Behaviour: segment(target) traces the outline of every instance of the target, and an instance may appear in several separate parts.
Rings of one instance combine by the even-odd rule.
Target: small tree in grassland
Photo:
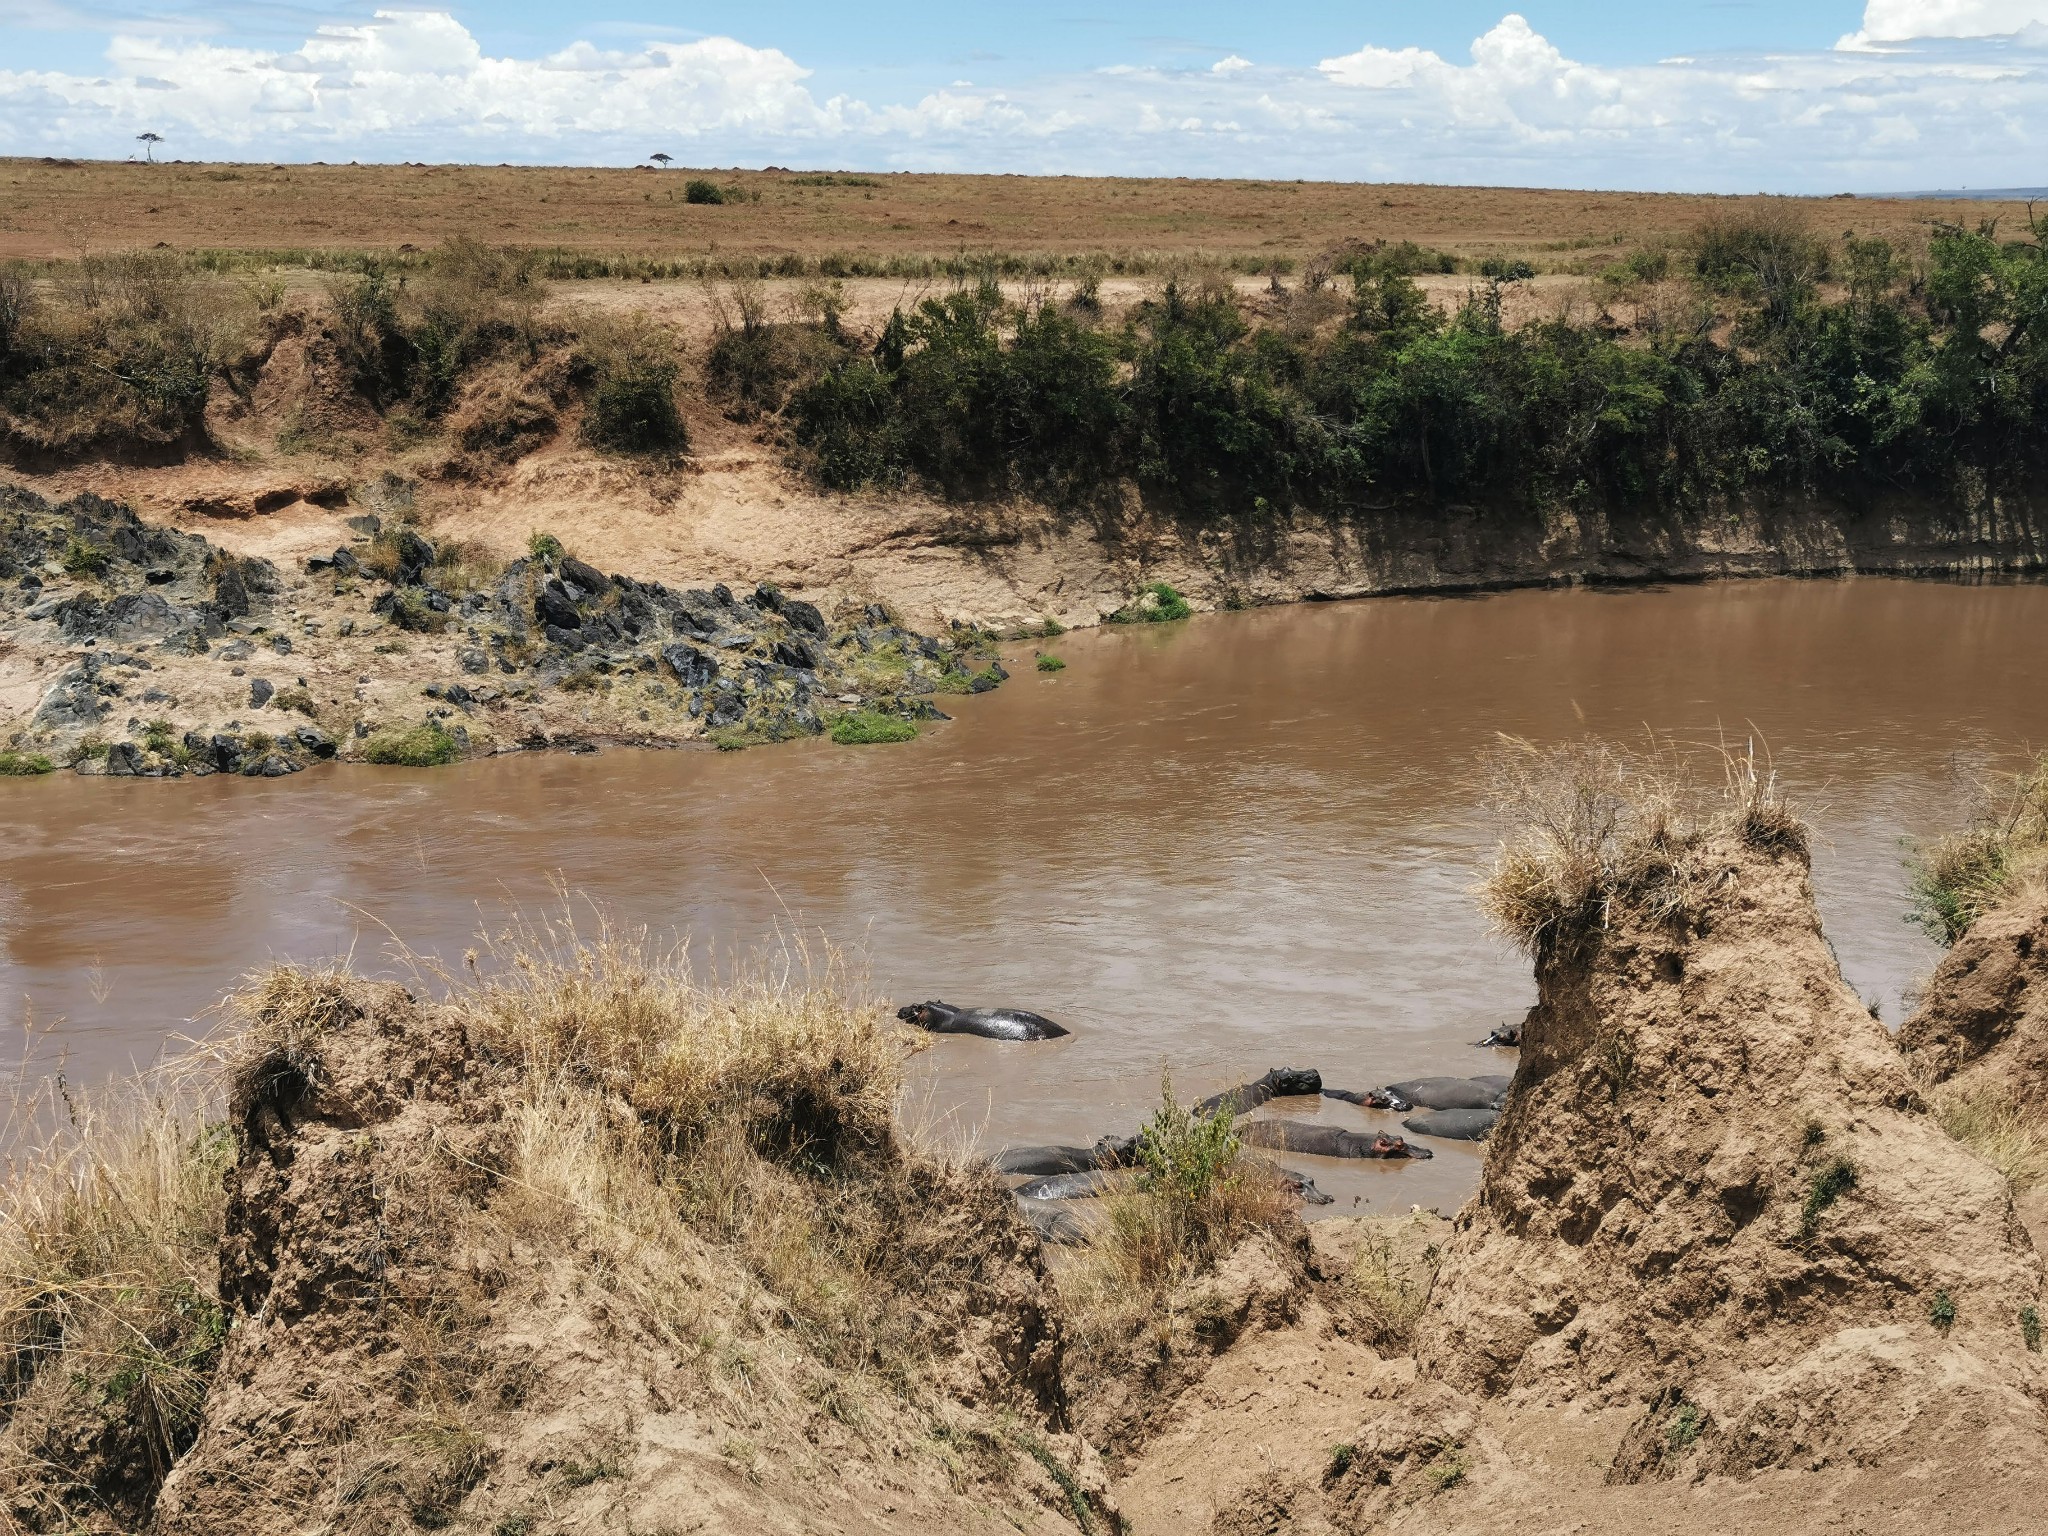
[[[674,158],[665,152],[656,152],[647,157],[661,168],[666,169]]]
[[[147,131],[137,136],[137,141],[145,144],[146,158],[153,163],[153,149],[156,144],[163,142],[162,136],[152,131]]]

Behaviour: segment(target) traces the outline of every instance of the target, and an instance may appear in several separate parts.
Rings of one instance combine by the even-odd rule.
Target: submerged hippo
[[[1323,1088],[1322,1096],[1356,1104],[1366,1108],[1404,1112],[1412,1109],[1413,1105],[1388,1089],[1350,1090]]]
[[[1017,1187],[1014,1193],[1023,1198],[1051,1201],[1094,1198],[1109,1192],[1130,1177],[1120,1170],[1095,1168],[1033,1179]]]
[[[1005,1149],[992,1160],[996,1172],[1017,1175],[1051,1175],[1089,1171],[1093,1169],[1131,1166],[1136,1160],[1136,1138],[1103,1137],[1090,1147],[1052,1144]]]
[[[1387,1091],[1407,1101],[1413,1106],[1431,1109],[1498,1109],[1504,1090],[1471,1078],[1431,1077],[1388,1085]]]
[[[1482,1140],[1488,1135],[1499,1117],[1499,1112],[1491,1109],[1448,1109],[1425,1115],[1411,1116],[1402,1122],[1404,1128],[1416,1134],[1447,1139],[1475,1141]]]
[[[1312,1179],[1293,1170],[1261,1160],[1256,1160],[1275,1177],[1282,1187],[1306,1204],[1317,1205],[1334,1204],[1334,1199],[1317,1188]]]
[[[1519,1047],[1522,1042],[1522,1026],[1518,1024],[1502,1024],[1494,1027],[1486,1037],[1474,1044],[1480,1047],[1503,1047],[1512,1048]]]
[[[1410,1145],[1401,1137],[1383,1133],[1354,1133],[1335,1127],[1294,1120],[1261,1120],[1251,1121],[1239,1128],[1238,1135],[1246,1144],[1299,1153],[1346,1158],[1386,1159],[1427,1159],[1434,1156],[1428,1149]]]
[[[907,1006],[899,1010],[897,1016],[900,1020],[933,1033],[971,1035],[989,1039],[1016,1042],[1043,1041],[1066,1036],[1071,1032],[1047,1018],[1024,1010],[1001,1008],[962,1009],[935,1000]]]
[[[1213,1116],[1227,1109],[1231,1114],[1242,1114],[1276,1097],[1314,1095],[1321,1091],[1320,1073],[1314,1069],[1271,1069],[1258,1080],[1222,1092],[1201,1101],[1194,1107],[1199,1114]]]
[[[1088,1244],[1089,1237],[1086,1227],[1067,1207],[1058,1202],[1019,1197],[1016,1202],[1020,1213],[1036,1232],[1041,1241],[1075,1246]]]

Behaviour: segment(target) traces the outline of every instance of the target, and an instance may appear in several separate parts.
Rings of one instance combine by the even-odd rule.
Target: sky
[[[1203,0],[1053,0],[998,6],[907,0],[723,0],[684,6],[635,0],[472,5],[336,0],[0,0],[0,154],[126,158],[144,131],[163,135],[162,156],[195,159],[527,162],[632,165],[659,149],[685,165],[1263,177],[1732,192],[1865,192],[2048,185],[2048,0],[1555,0],[1229,4]]]

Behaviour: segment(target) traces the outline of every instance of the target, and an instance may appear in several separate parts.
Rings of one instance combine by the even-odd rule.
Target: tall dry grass
[[[1699,756],[1653,740],[1642,750],[1593,737],[1547,747],[1505,735],[1484,761],[1485,800],[1504,828],[1493,868],[1478,887],[1479,900],[1496,930],[1536,957],[1568,948],[1606,926],[1617,903],[1660,919],[1676,919],[1702,899],[1709,870],[1702,849],[1715,833],[1732,833],[1752,847],[1805,851],[1805,830],[1788,807],[1771,763],[1752,741],[1737,749],[1723,743],[1711,756],[1720,769],[1718,786],[1698,773]]]
[[[1929,1094],[1931,1108],[1945,1132],[2003,1173],[2016,1194],[2023,1194],[2048,1181],[2048,1116],[2020,1101],[2007,1087],[1996,1085],[1962,1085],[1950,1083]]]
[[[1938,942],[1951,947],[1980,917],[2048,877],[2048,753],[2017,773],[1982,775],[1971,785],[1966,825],[1956,833],[1917,846],[1910,857],[1914,920]]]
[[[17,1087],[9,1105],[9,1145],[0,1173],[0,1489],[8,1505],[63,1524],[82,1506],[135,1510],[127,1500],[147,1498],[195,1433],[207,1383],[226,1328],[216,1297],[216,1266],[232,1141],[223,1126],[205,1115],[206,1093],[190,1076],[160,1071],[137,1083],[86,1095],[55,1076],[33,1091]],[[74,1423],[81,1411],[101,1427],[97,1435],[77,1436]]]

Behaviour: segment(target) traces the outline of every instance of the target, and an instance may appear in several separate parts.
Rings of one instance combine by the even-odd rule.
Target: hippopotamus
[[[1013,1192],[1023,1198],[1051,1201],[1094,1198],[1108,1192],[1118,1184],[1127,1181],[1130,1176],[1120,1170],[1096,1168],[1031,1179]]]
[[[1321,1090],[1321,1075],[1314,1069],[1271,1069],[1258,1080],[1211,1096],[1194,1106],[1197,1113],[1212,1117],[1228,1109],[1231,1114],[1242,1114],[1276,1097],[1314,1095]]]
[[[1089,1240],[1087,1229],[1071,1211],[1059,1202],[1020,1197],[1016,1201],[1020,1213],[1036,1232],[1041,1241],[1066,1245],[1085,1245]]]
[[[1522,1026],[1518,1024],[1502,1024],[1494,1027],[1486,1037],[1474,1044],[1480,1047],[1519,1047],[1522,1042]]]
[[[1247,1144],[1298,1153],[1347,1158],[1390,1159],[1427,1159],[1434,1156],[1428,1149],[1410,1145],[1403,1138],[1385,1133],[1353,1133],[1336,1127],[1289,1119],[1264,1119],[1252,1121],[1239,1128],[1239,1138]]]
[[[1306,1204],[1325,1205],[1334,1203],[1334,1199],[1318,1189],[1310,1178],[1293,1170],[1261,1160],[1255,1160],[1272,1174],[1283,1188]]]
[[[1323,1088],[1322,1096],[1352,1103],[1366,1108],[1404,1112],[1414,1107],[1410,1103],[1388,1089],[1350,1090]]]
[[[1490,1109],[1498,1107],[1504,1090],[1486,1085],[1475,1079],[1447,1077],[1431,1077],[1388,1085],[1386,1091],[1408,1101],[1409,1105],[1433,1109]]]
[[[1472,1077],[1470,1081],[1486,1086],[1495,1088],[1500,1094],[1505,1095],[1511,1087],[1514,1080],[1512,1074],[1480,1074]]]
[[[1411,1116],[1402,1122],[1404,1128],[1416,1134],[1447,1139],[1477,1141],[1486,1138],[1499,1117],[1499,1112],[1491,1109],[1448,1109],[1425,1115]]]
[[[1047,1018],[1024,1010],[1004,1008],[985,1009],[981,1008],[963,1009],[934,1000],[906,1006],[897,1012],[900,1020],[933,1033],[972,1035],[989,1039],[1014,1042],[1044,1041],[1066,1036],[1071,1032]]]
[[[1021,1175],[1052,1175],[1131,1165],[1136,1161],[1136,1138],[1103,1137],[1091,1147],[1064,1145],[1029,1146],[1007,1149],[993,1159],[993,1166],[998,1173]]]

